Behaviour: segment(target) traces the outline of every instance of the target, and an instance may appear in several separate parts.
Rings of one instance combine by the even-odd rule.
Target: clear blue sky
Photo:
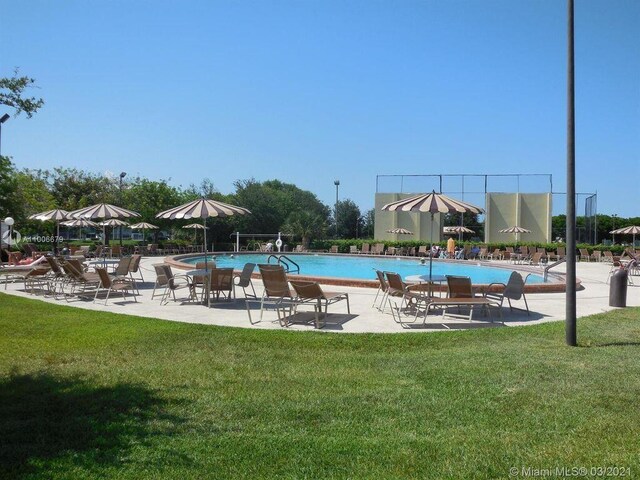
[[[127,172],[186,186],[208,176],[222,193],[230,193],[236,179],[280,179],[316,193],[326,204],[334,204],[334,178],[341,179],[340,197],[353,199],[364,211],[373,207],[377,174],[500,173],[554,173],[554,190],[566,190],[566,4],[559,0],[325,1],[100,1],[0,0],[0,76],[9,76],[15,66],[36,79],[47,105],[33,119],[13,118],[3,125],[2,154],[11,155],[20,168],[78,167],[91,171]],[[576,91],[577,191],[598,193],[598,212],[640,217],[640,4],[637,0],[576,0]],[[563,198],[554,205],[554,214],[564,211]]]

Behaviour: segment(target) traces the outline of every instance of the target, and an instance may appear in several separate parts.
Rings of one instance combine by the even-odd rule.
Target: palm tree
[[[301,237],[303,248],[308,249],[310,244],[311,238],[321,236],[323,235],[326,229],[326,220],[322,218],[322,216],[304,211],[297,211],[299,212],[294,212],[288,217],[286,222],[282,227],[283,232],[295,235]]]

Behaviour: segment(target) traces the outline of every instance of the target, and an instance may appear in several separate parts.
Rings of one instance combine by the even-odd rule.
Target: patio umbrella
[[[181,227],[184,229],[194,229],[194,242],[195,242],[198,228],[199,229],[202,230],[205,230],[209,227],[206,227],[203,225],[195,223]]]
[[[243,215],[252,213],[247,209],[202,197],[202,198],[156,214],[156,218],[169,219],[183,219],[202,218],[203,222],[205,265],[205,270],[208,270],[208,266],[206,250],[206,220],[210,217],[226,217],[236,215]]]
[[[155,225],[145,222],[140,222],[130,226],[131,229],[142,229],[143,231],[143,240],[144,242],[145,234],[145,230],[148,229],[158,229],[159,227]]]
[[[459,242],[463,240],[463,234],[466,233],[475,233],[474,231],[466,227],[460,225],[458,226],[447,226],[443,228],[443,233],[446,234],[458,234],[459,238]]]
[[[515,226],[504,229],[498,231],[501,233],[515,234],[516,240],[516,245],[518,241],[518,235],[521,233],[531,233],[531,230],[526,229],[522,227],[516,226]]]
[[[75,218],[96,219],[105,219],[139,217],[139,213],[113,205],[104,203],[94,205],[70,212],[69,216]],[[103,226],[103,241],[106,246],[106,236],[104,236],[104,224]]]
[[[54,249],[57,254],[59,231],[60,221],[69,219],[69,212],[65,210],[59,209],[55,209],[31,215],[27,218],[43,221],[56,221],[56,234],[57,236]]]
[[[99,219],[121,218],[140,217],[139,213],[113,205],[104,203],[102,203],[69,212],[70,217],[76,218]]]
[[[435,213],[464,213],[468,212],[478,214],[485,212],[482,208],[463,202],[453,199],[440,193],[436,193],[435,190],[431,193],[418,195],[384,205],[381,210],[392,211],[431,213],[431,237],[430,241],[432,249],[433,243],[433,221]],[[430,253],[429,274],[429,281],[431,281],[432,275],[432,256]]]
[[[105,227],[117,227],[128,226],[129,224],[117,218],[110,218],[99,223],[97,224],[103,227],[103,237],[106,238],[105,233]]]
[[[635,238],[636,234],[640,234],[640,226],[634,226],[629,226],[614,230],[608,233],[615,234],[629,234],[633,235],[633,245],[635,248]]]
[[[395,228],[393,229],[387,230],[387,233],[400,234],[408,235],[412,235],[413,233],[412,231],[402,228]]]
[[[61,222],[62,225],[70,227],[79,227],[80,235],[83,227],[91,227],[98,228],[99,226],[98,224],[89,220],[81,218],[82,219],[74,219],[63,222]]]

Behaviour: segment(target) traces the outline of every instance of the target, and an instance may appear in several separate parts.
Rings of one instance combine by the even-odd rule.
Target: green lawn
[[[618,466],[630,469],[631,476],[640,477],[640,309],[626,309],[578,320],[580,348],[565,347],[563,323],[516,328],[480,329],[470,331],[387,335],[357,335],[248,330],[184,324],[83,310],[0,294],[0,475],[9,478],[149,478],[195,479],[210,478],[508,478],[510,467],[538,468]]]

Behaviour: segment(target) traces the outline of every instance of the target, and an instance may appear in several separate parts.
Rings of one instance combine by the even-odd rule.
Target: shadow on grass
[[[142,385],[118,384],[114,386],[98,387],[80,379],[58,378],[48,374],[28,375],[13,375],[0,381],[0,478],[18,478],[35,474],[47,475],[48,463],[54,461],[60,468],[60,463],[97,473],[104,468],[122,466],[131,446],[147,443],[152,436],[169,434],[180,421],[163,413],[164,401]],[[186,459],[172,458],[172,462],[184,462]]]
[[[579,343],[579,347],[587,348],[616,347],[636,347],[640,346],[640,342],[636,341],[610,341],[601,343],[597,342]]]

